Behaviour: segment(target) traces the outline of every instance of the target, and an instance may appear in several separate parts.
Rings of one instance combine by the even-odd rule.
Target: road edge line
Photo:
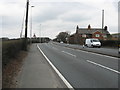
[[[52,63],[43,52],[39,46],[37,44],[37,47],[42,54],[51,66],[55,71],[65,84],[66,86],[72,90],[74,90],[74,88],[72,86],[65,78],[59,71]]]

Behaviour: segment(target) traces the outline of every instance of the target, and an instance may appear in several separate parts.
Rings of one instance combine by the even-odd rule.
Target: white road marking
[[[117,60],[120,58],[110,56],[99,54],[92,52],[82,51],[82,50],[80,51],[84,52],[97,55],[106,57],[114,59],[118,59]]]
[[[68,47],[63,47],[65,48],[73,50],[79,51],[87,53],[93,54],[106,57],[119,60],[119,58],[110,56],[99,54],[92,52],[84,51],[79,49],[75,49]]]
[[[62,52],[72,56],[75,57],[77,56],[70,53],[63,51]]]
[[[39,50],[41,52],[48,62],[52,67],[58,75],[63,81],[66,85],[69,89],[70,87],[70,90],[74,90],[74,88],[72,86],[65,78],[60,72],[52,63],[43,52],[39,46],[37,44],[37,47]]]
[[[97,63],[89,60],[86,61],[90,63],[98,66],[106,69],[114,72],[120,74],[120,72],[116,70],[110,68]]]

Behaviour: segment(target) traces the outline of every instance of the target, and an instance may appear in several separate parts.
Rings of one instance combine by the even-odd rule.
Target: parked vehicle
[[[63,43],[63,41],[59,42],[62,43]]]
[[[85,46],[90,47],[99,47],[100,49],[101,45],[101,43],[98,39],[92,38],[88,38],[90,39],[86,39],[85,42]]]

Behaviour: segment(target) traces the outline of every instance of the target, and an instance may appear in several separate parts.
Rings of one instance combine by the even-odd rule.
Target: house
[[[89,24],[87,28],[79,28],[78,24],[76,28],[76,33],[72,34],[69,38],[69,42],[71,42],[77,44],[83,44],[84,40],[87,38],[96,38],[102,40],[107,40],[110,35],[110,34],[107,29],[107,27],[106,25],[103,29],[101,28],[92,28]]]
[[[76,34],[79,34],[81,36],[79,37],[89,38],[93,38],[102,39],[106,39],[110,34],[107,29],[107,27],[106,25],[103,29],[101,28],[91,28],[90,24],[89,26],[88,24],[88,28],[80,28],[77,26],[76,30]]]

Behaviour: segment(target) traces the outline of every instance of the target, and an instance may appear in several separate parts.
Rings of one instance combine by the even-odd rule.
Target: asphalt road
[[[103,54],[116,57],[120,57],[120,54],[118,54],[118,49],[116,48],[107,48],[103,47],[99,48],[91,48],[85,47],[84,49],[82,45],[70,44],[61,43],[53,42],[55,44],[66,47],[77,49],[79,49],[92,52]]]
[[[61,73],[68,81],[74,88],[118,88],[118,77],[120,73],[118,70],[118,58],[107,56],[96,54],[88,52],[75,49],[72,49],[58,45],[56,45],[52,43],[44,43],[42,44],[38,44],[38,45],[40,48],[51,62],[52,62]]]

